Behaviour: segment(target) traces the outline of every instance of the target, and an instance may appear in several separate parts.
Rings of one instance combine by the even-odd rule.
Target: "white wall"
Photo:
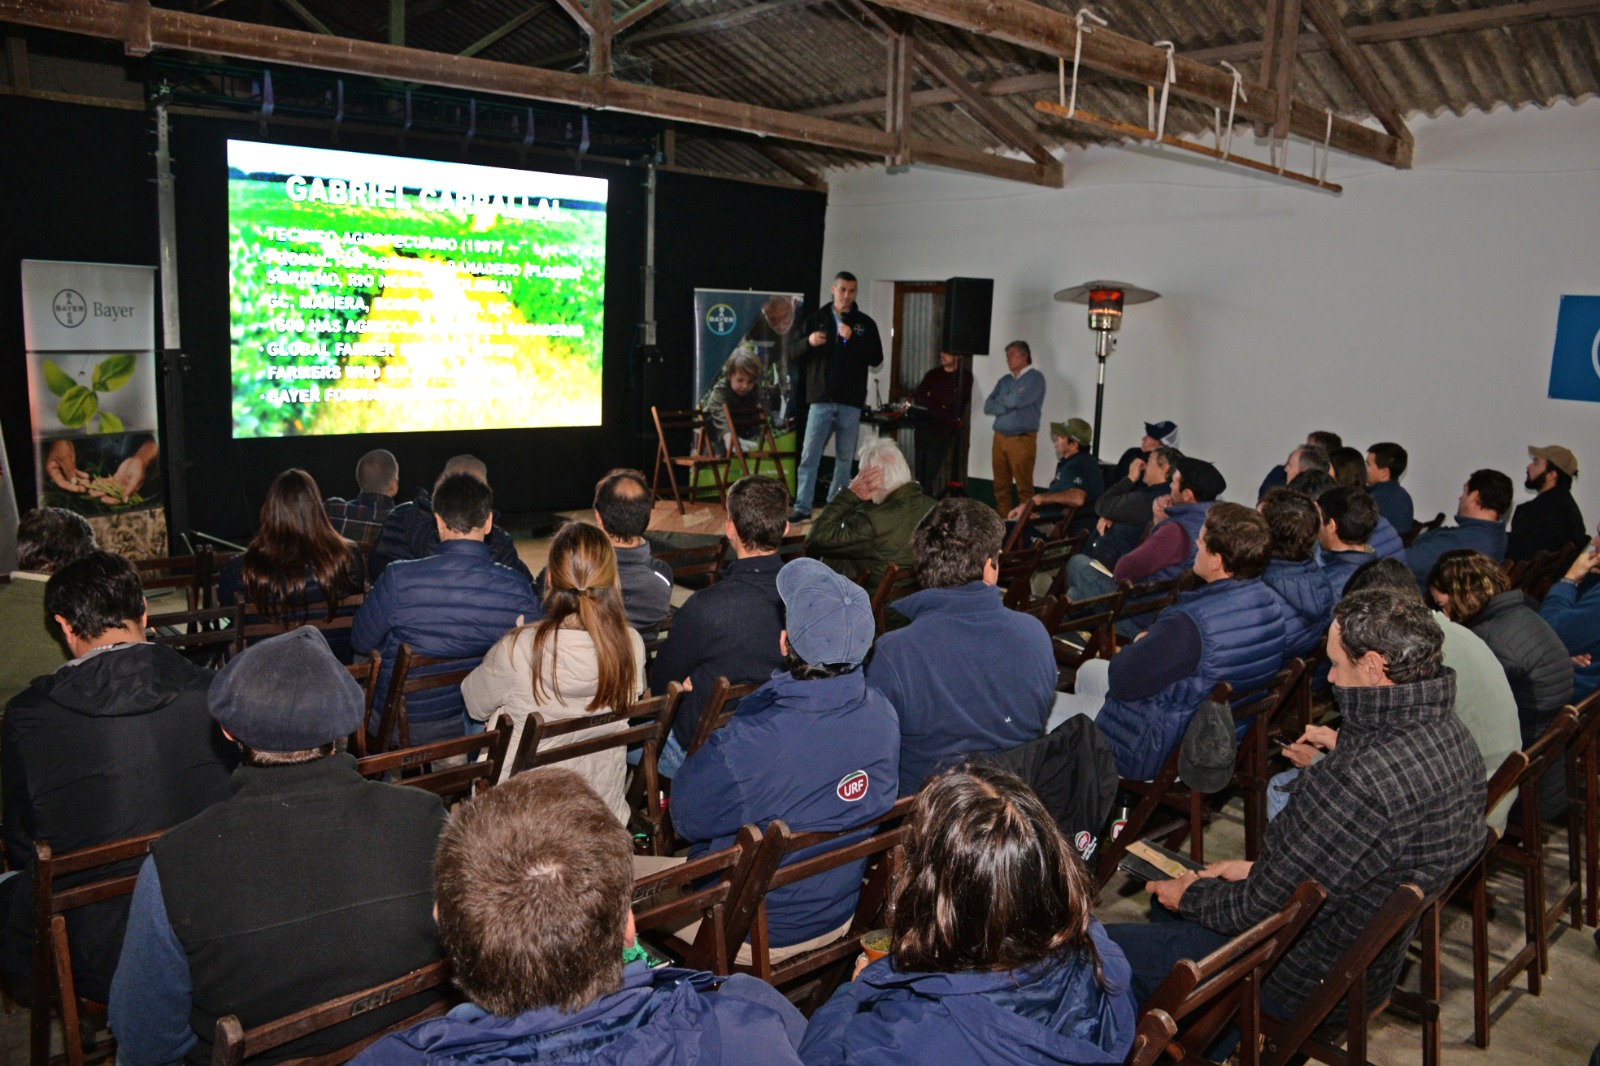
[[[1095,148],[1066,154],[1067,187],[1051,190],[926,168],[891,176],[878,169],[833,173],[827,223],[824,268],[856,272],[884,329],[893,313],[882,282],[963,275],[995,278],[991,357],[978,359],[971,476],[990,478],[990,439],[981,400],[1005,369],[1001,347],[1013,337],[1027,338],[1048,381],[1046,421],[1093,414],[1095,359],[1083,306],[1054,303],[1053,291],[1096,278],[1111,278],[1157,290],[1161,300],[1128,309],[1117,352],[1108,361],[1103,453],[1111,459],[1139,439],[1143,420],[1175,419],[1186,451],[1217,462],[1231,484],[1227,497],[1252,503],[1259,479],[1313,428],[1332,429],[1357,448],[1393,438],[1411,452],[1405,482],[1422,517],[1453,512],[1462,480],[1476,467],[1500,468],[1520,486],[1529,443],[1566,443],[1580,458],[1577,497],[1591,525],[1600,518],[1600,405],[1546,399],[1558,298],[1563,294],[1600,294],[1600,99],[1578,105],[1414,120],[1416,168],[1403,172],[1335,153],[1328,177],[1345,185],[1338,196],[1155,148]],[[1054,460],[1042,433],[1036,481],[1048,483]],[[1294,142],[1289,167],[1309,169],[1309,146]],[[1247,138],[1234,143],[1258,158],[1265,150]]]

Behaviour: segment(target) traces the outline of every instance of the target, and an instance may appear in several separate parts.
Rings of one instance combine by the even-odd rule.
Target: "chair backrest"
[[[661,930],[669,931],[647,939],[664,943],[670,953],[691,967],[719,973],[730,973],[736,946],[728,939],[730,911],[749,878],[756,877],[764,887],[782,857],[782,833],[764,834],[752,824],[741,827],[732,846],[640,878],[635,884],[633,911],[636,930],[642,935]],[[698,917],[699,925],[692,941],[684,941],[671,933]]]
[[[652,552],[655,558],[669,565],[672,570],[674,584],[682,585],[689,588],[700,589],[715,583],[719,577],[727,544],[726,538],[719,538],[714,543]]]
[[[761,682],[732,684],[727,677],[719,676],[713,681],[711,689],[695,723],[695,733],[686,752],[691,755],[699,751],[715,731],[728,723],[736,711],[738,702],[761,686]]]
[[[1489,789],[1506,788],[1519,794],[1522,844],[1535,845],[1540,838],[1540,780],[1549,769],[1566,757],[1570,741],[1578,733],[1581,720],[1576,708],[1567,705],[1551,722],[1533,743],[1524,749],[1525,763],[1516,762],[1514,752],[1491,779]],[[1507,793],[1503,792],[1498,796],[1491,796],[1490,810]],[[1508,774],[1514,766],[1514,777],[1504,781],[1501,774]]]
[[[164,589],[178,589],[184,591],[187,608],[191,610],[210,605],[204,597],[215,575],[215,557],[211,547],[202,545],[192,556],[156,557],[133,560],[132,565],[138,574],[142,586],[147,592]]]
[[[365,724],[371,715],[381,668],[381,658],[375,650],[366,657],[346,665],[351,676],[362,686],[364,698],[364,711],[361,725],[352,733],[348,741],[348,749],[359,757],[367,755],[367,736]]]
[[[1121,582],[1127,594],[1117,618],[1118,622],[1158,612],[1176,603],[1183,586],[1184,579],[1182,575],[1163,581],[1148,582],[1136,585],[1128,582]]]
[[[1050,628],[1058,664],[1076,669],[1090,658],[1112,659],[1116,652],[1114,626],[1127,594],[1126,588],[1119,588],[1109,593],[1077,601],[1061,600],[1061,608]],[[1065,633],[1086,633],[1090,634],[1081,651],[1059,639]]]
[[[624,748],[636,744],[654,744],[658,750],[670,726],[670,716],[676,712],[677,698],[670,693],[637,701],[624,711],[606,710],[559,719],[547,718],[541,713],[530,714],[523,725],[522,733],[511,768],[511,774],[616,748]],[[565,744],[550,743],[574,733],[601,728],[622,723],[626,728]]]
[[[150,643],[164,645],[203,665],[218,665],[242,649],[242,611],[237,605],[189,610],[148,616],[146,637]]]
[[[356,765],[359,773],[368,778],[381,778],[389,774],[394,784],[423,789],[438,795],[448,803],[467,798],[492,785],[498,780],[508,752],[514,727],[508,719],[503,718],[492,727],[480,733],[446,739],[415,747],[395,749],[359,758]],[[468,760],[464,764],[436,768],[436,764],[464,757]]]
[[[76,995],[65,912],[133,893],[138,870],[112,869],[142,859],[162,832],[154,832],[56,855],[48,842],[35,841],[32,873],[34,894],[34,939],[32,977],[32,1010],[30,1020],[32,1063],[49,1064],[50,1001],[56,996],[59,1001],[67,1061],[72,1066],[83,1066],[85,1057],[79,1024],[80,1010],[103,1011],[103,1005],[89,1003]],[[57,881],[92,871],[100,871],[106,876],[58,889]]]
[[[1364,1062],[1365,1028],[1368,1011],[1367,971],[1379,954],[1396,938],[1412,927],[1428,904],[1428,898],[1418,885],[1408,883],[1398,886],[1330,969],[1327,977],[1292,1016],[1272,1025],[1263,1060],[1266,1066],[1282,1066],[1296,1059],[1341,1002],[1348,1005],[1348,1021],[1353,1034],[1358,1027],[1363,1037],[1352,1041],[1352,1052],[1359,1044]]]
[[[871,608],[875,621],[877,634],[882,635],[886,628],[887,611],[889,606],[896,601],[919,590],[920,586],[912,569],[903,569],[896,564],[890,562],[871,598]]]
[[[730,917],[730,943],[740,944],[749,935],[753,960],[751,973],[778,987],[844,958],[853,958],[859,951],[860,935],[874,927],[890,901],[902,858],[905,829],[901,824],[916,797],[901,797],[887,813],[854,827],[833,831],[792,832],[780,819],[769,824],[767,832],[777,837],[778,866],[764,887],[747,883]],[[774,963],[770,956],[765,909],[765,893],[864,859],[868,860],[855,914],[847,932],[832,943]],[[783,860],[807,850],[813,854],[783,865]],[[872,834],[862,839],[850,839],[875,829]]]
[[[1512,586],[1523,591],[1535,600],[1542,600],[1556,581],[1565,573],[1584,546],[1574,541],[1559,548],[1538,552]]]
[[[1044,542],[1035,574],[1054,574],[1053,580],[1044,593],[1044,597],[1065,597],[1068,577],[1066,568],[1072,557],[1081,552],[1087,544],[1088,531],[1081,531],[1075,534],[1058,536]]]
[[[1140,1014],[1128,1056],[1124,1061],[1124,1066],[1154,1066],[1164,1058],[1170,1039],[1177,1031],[1178,1025],[1166,1012],[1159,1009],[1147,1009]]]
[[[426,656],[414,653],[409,644],[402,643],[397,651],[378,728],[374,736],[370,728],[370,711],[363,723],[363,730],[369,733],[369,745],[372,752],[382,753],[394,746],[405,748],[411,746],[406,704],[407,698],[415,693],[453,686],[457,688],[476,665],[456,666],[426,674],[416,673],[424,668],[445,667],[461,663],[459,659]]]
[[[436,989],[448,989],[451,973],[449,961],[443,959],[399,978],[343,995],[245,1031],[237,1015],[227,1015],[217,1020],[211,1066],[240,1066],[250,1058],[401,1000]],[[299,1063],[333,1064],[346,1062],[387,1034],[401,1031],[421,1021],[445,1014],[460,997],[448,994],[419,1011],[319,1058],[292,1060]]]
[[[1029,583],[1040,562],[1044,547],[1043,541],[1030,546],[1001,552],[997,561],[998,571],[997,585],[1002,589],[1006,606],[1018,610],[1025,609],[1032,598]]]
[[[1052,506],[1048,514],[1038,515],[1037,497],[1030,497],[1025,503],[1003,545],[1003,551],[1011,551],[1022,547],[1031,540],[1047,540],[1061,538],[1075,516],[1077,507],[1069,505],[1058,507]]]
[[[357,593],[340,600],[334,608],[334,615],[330,619],[327,604],[311,604],[303,611],[291,611],[280,621],[269,621],[259,606],[249,602],[241,592],[239,602],[245,618],[256,620],[244,622],[241,635],[246,643],[282,634],[306,626],[311,626],[326,634],[351,630],[356,610],[364,601],[366,593]]]
[[[1292,893],[1284,907],[1197,961],[1179,960],[1144,1003],[1144,1011],[1161,1010],[1176,1023],[1180,1032],[1173,1057],[1183,1062],[1189,1055],[1200,1059],[1224,1027],[1238,1019],[1244,1042],[1254,1045],[1260,1029],[1258,1001],[1261,980],[1278,962],[1326,898],[1326,892],[1315,882],[1304,882]]]

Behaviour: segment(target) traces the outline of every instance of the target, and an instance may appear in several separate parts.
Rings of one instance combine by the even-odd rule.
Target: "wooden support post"
[[[20,33],[14,33],[7,36],[6,45],[11,87],[14,92],[25,95],[31,92],[31,78],[26,40]]]
[[[910,54],[912,45],[909,29],[888,36],[888,88],[886,96],[888,103],[885,115],[885,130],[893,138],[893,153],[885,162],[893,166],[906,166],[910,164],[909,146],[909,103],[912,75]]]
[[[407,0],[389,0],[389,12],[387,28],[387,37],[390,44],[399,46],[404,45],[406,36]]]
[[[1254,125],[1257,137],[1271,136],[1281,139],[1288,138],[1293,69],[1296,62],[1302,0],[1268,0],[1263,58],[1260,69],[1260,86],[1277,94],[1278,106],[1270,122],[1258,122]]]

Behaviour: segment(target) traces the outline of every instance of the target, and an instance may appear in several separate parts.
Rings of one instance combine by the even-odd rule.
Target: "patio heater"
[[[1117,281],[1097,280],[1055,292],[1054,300],[1088,305],[1088,326],[1095,333],[1098,370],[1091,453],[1098,459],[1100,442],[1106,359],[1115,348],[1116,340],[1114,334],[1121,329],[1124,305],[1153,301],[1159,297],[1158,293]]]

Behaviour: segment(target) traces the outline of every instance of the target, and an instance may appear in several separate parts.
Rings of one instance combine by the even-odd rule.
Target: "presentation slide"
[[[232,140],[228,142],[229,259],[233,436],[239,438],[600,425],[608,183],[604,179]]]

